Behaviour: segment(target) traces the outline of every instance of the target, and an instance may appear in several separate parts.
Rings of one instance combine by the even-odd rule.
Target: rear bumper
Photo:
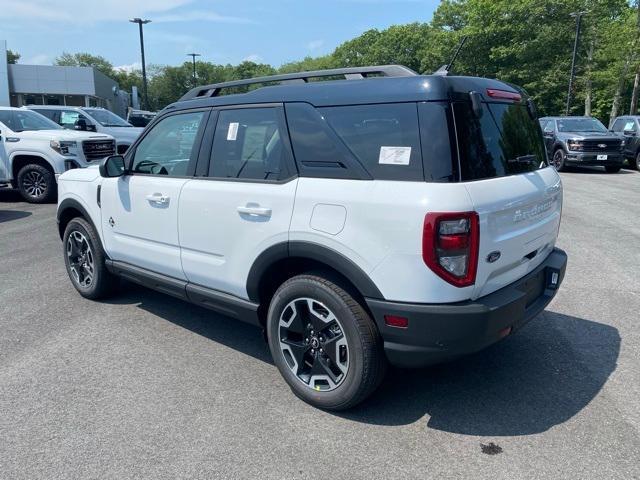
[[[598,160],[597,157],[600,154],[583,152],[569,151],[565,159],[565,165],[573,165],[580,166],[578,165],[591,166],[619,166],[623,164],[624,160],[624,156],[621,151],[609,152],[602,152],[601,155],[607,155],[607,160]]]
[[[386,356],[392,364],[401,367],[420,367],[448,360],[483,349],[519,329],[543,310],[553,298],[564,277],[567,260],[567,254],[556,247],[539,267],[514,283],[475,301],[468,301],[449,304],[416,304],[398,303],[381,300],[366,299],[383,338]],[[396,315],[410,319],[408,328],[388,327],[384,320],[384,315]]]

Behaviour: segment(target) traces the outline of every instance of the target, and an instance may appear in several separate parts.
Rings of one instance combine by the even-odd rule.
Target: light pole
[[[187,56],[191,56],[193,61],[193,86],[195,87],[197,86],[196,79],[196,57],[198,57],[202,55],[198,53],[188,53]]]
[[[147,109],[149,109],[148,95],[147,86],[146,67],[145,62],[144,43],[143,32],[143,24],[151,23],[151,20],[138,18],[130,19],[130,22],[138,24],[139,28],[140,43],[141,51],[142,68],[143,82],[143,95],[145,107]]]
[[[572,58],[571,71],[569,82],[565,115],[569,115],[572,97],[573,83],[575,75],[575,66],[580,34],[581,25],[582,17],[589,12],[583,11],[578,12],[574,12],[569,15],[576,18],[576,29],[574,45]]]

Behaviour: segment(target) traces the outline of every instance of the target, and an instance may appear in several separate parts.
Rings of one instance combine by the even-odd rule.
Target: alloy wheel
[[[557,150],[554,155],[553,158],[552,163],[554,167],[558,171],[562,169],[563,165],[563,159],[564,155],[562,151],[561,150]]]
[[[28,195],[32,197],[37,198],[42,196],[46,193],[47,189],[47,184],[46,180],[43,175],[39,172],[35,170],[29,170],[23,177],[22,181],[24,188]]]
[[[309,298],[297,298],[289,303],[283,310],[280,316],[278,329],[280,349],[287,365],[296,378],[308,387],[316,391],[329,391],[338,387],[345,380],[349,365],[349,350],[344,329],[337,317],[322,302]]]
[[[93,253],[90,245],[84,234],[76,230],[71,232],[67,240],[66,252],[68,257],[69,267],[72,275],[78,285],[85,288],[90,286],[93,281],[95,270]]]

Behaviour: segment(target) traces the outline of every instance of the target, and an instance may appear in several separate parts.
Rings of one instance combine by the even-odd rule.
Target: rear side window
[[[320,110],[332,128],[353,154],[374,179],[424,181],[417,107],[415,103],[363,105],[325,108]]]
[[[59,118],[58,111],[51,109],[31,109],[57,123]]]
[[[496,103],[483,103],[483,115],[479,118],[473,112],[469,102],[455,102],[453,106],[457,137],[462,181],[500,177],[534,171],[547,166],[544,145],[539,124],[529,114],[526,106],[518,104]]]
[[[221,110],[216,127],[212,149],[209,174],[210,177],[261,180],[280,180],[288,177],[287,160],[288,152],[284,143],[286,136],[278,110],[274,108],[249,108],[233,110]]]

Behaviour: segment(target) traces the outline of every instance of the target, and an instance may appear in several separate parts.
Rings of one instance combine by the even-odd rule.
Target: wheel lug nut
[[[315,354],[315,349],[311,349],[311,354]]]
[[[305,343],[309,343],[309,339],[307,338],[305,338]]]

